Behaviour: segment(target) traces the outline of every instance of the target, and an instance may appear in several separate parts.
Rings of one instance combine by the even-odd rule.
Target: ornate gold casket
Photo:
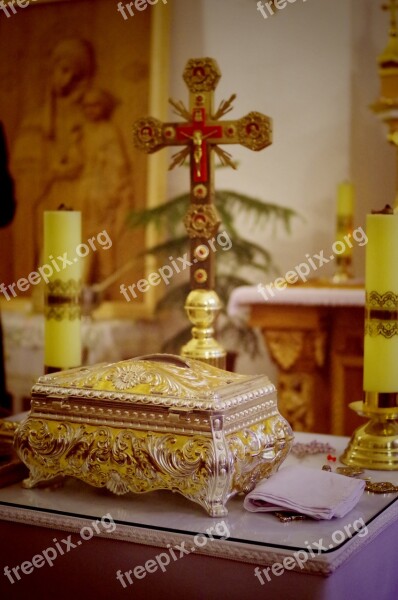
[[[117,494],[146,492],[161,489],[177,492],[203,506],[211,516],[227,515],[226,503],[234,494],[249,492],[259,480],[268,477],[276,471],[289,452],[293,438],[290,426],[278,412],[275,388],[265,376],[247,376],[224,371],[199,361],[168,355],[154,355],[110,364],[104,364],[74,369],[40,377],[32,389],[31,412],[15,433],[15,446],[20,458],[29,467],[30,475],[23,485],[30,487],[59,476],[73,476],[93,486],[105,487]]]

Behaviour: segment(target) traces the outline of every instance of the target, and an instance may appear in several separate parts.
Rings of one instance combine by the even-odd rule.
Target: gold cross
[[[192,338],[180,351],[185,358],[195,358],[225,369],[225,351],[213,337],[214,332],[213,323],[221,307],[221,303],[215,291],[214,254],[216,250],[216,235],[220,222],[214,203],[214,152],[223,164],[236,168],[229,153],[220,148],[220,144],[240,144],[252,150],[261,150],[272,143],[272,123],[270,118],[258,112],[251,112],[239,120],[219,120],[232,109],[232,103],[236,96],[232,95],[227,101],[222,101],[217,110],[213,113],[213,95],[221,75],[216,61],[210,58],[189,59],[182,76],[189,90],[189,109],[180,101],[169,100],[175,111],[186,123],[172,122],[164,123],[151,117],[138,120],[133,126],[133,136],[135,147],[149,154],[167,146],[183,146],[182,150],[173,155],[170,168],[182,165],[189,156],[191,181],[190,204],[184,222],[191,244],[191,291],[184,306],[192,325]]]
[[[213,113],[213,95],[221,75],[217,62],[210,58],[189,59],[182,76],[189,90],[189,109],[180,101],[169,100],[175,111],[185,122],[170,122],[164,123],[152,117],[140,119],[134,124],[133,135],[135,147],[147,153],[152,153],[167,146],[183,146],[182,150],[173,155],[170,169],[183,164],[186,158],[190,157],[190,172],[191,182],[190,205],[184,221],[191,243],[191,289],[201,289],[212,290],[215,284],[214,265],[214,242],[220,221],[214,205],[214,174],[213,153],[217,154],[223,164],[236,168],[229,153],[220,148],[220,144],[240,144],[254,151],[261,150],[272,143],[272,123],[270,118],[258,112],[251,112],[239,120],[220,120],[220,118],[232,110],[232,103],[236,96],[232,95],[227,101],[222,101],[218,109]]]

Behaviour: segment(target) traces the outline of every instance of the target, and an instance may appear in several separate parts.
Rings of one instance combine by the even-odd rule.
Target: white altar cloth
[[[278,290],[274,289],[274,296],[268,293],[266,300],[256,286],[243,286],[235,289],[231,294],[228,305],[228,312],[231,316],[241,314],[245,306],[256,304],[266,304],[264,303],[287,305],[324,306],[365,306],[365,289],[358,287],[359,288],[337,287],[311,287],[308,283],[308,286],[293,286]]]
[[[13,409],[16,414],[23,410],[22,402],[24,397],[29,398],[31,388],[38,378],[43,374],[44,364],[44,315],[28,311],[9,311],[2,309],[2,316],[5,362],[8,389],[13,396]],[[119,319],[95,320],[88,317],[82,317],[82,334],[83,356],[84,363],[89,365],[101,362],[115,362],[136,356],[160,352],[161,340],[159,325],[152,321],[147,320]]]

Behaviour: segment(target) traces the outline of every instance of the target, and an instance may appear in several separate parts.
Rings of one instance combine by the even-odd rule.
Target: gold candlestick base
[[[398,470],[398,415],[397,394],[388,394],[366,393],[365,402],[359,401],[350,404],[350,408],[354,410],[361,416],[370,418],[369,422],[355,430],[349,444],[340,459],[346,465],[378,470]]]
[[[226,353],[219,343],[213,338],[214,332],[213,324],[222,306],[221,302],[215,291],[202,289],[191,290],[184,305],[189,319],[194,326],[192,329],[192,339],[182,348],[181,353],[182,357],[197,359],[222,369],[225,369]]]
[[[346,283],[353,278],[352,263],[352,256],[336,256],[336,269],[334,274],[332,278],[332,284],[342,284]]]

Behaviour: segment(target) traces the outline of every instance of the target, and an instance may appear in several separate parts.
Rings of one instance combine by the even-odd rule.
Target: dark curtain
[[[6,140],[3,125],[0,121],[0,227],[4,227],[11,223],[14,216],[15,208],[14,183],[9,171],[8,164],[8,153]],[[1,324],[0,320],[0,409],[7,410],[11,409],[11,398],[6,389],[3,348],[3,341]],[[4,250],[4,248],[0,248],[0,260]]]

